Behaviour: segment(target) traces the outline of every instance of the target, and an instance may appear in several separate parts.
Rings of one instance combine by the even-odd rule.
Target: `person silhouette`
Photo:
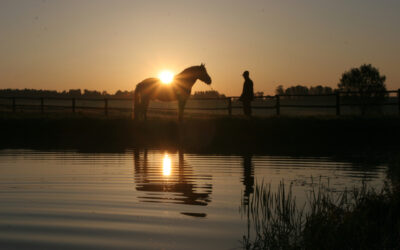
[[[245,115],[249,117],[251,116],[251,102],[254,98],[253,86],[253,82],[249,77],[249,71],[244,71],[243,74],[243,76],[245,80],[242,93],[239,99],[243,104],[243,110]]]
[[[242,183],[244,184],[245,188],[243,198],[243,204],[248,206],[249,202],[250,195],[254,193],[254,169],[252,161],[252,154],[246,154],[244,155],[243,156],[243,163],[242,161],[243,169],[243,176]]]

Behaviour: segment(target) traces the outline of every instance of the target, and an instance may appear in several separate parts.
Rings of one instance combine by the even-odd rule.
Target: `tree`
[[[385,81],[387,76],[381,76],[378,69],[369,64],[368,65],[364,64],[358,68],[354,68],[342,74],[342,79],[341,77],[340,82],[338,85],[339,90],[343,91],[372,92],[382,91],[386,91]]]
[[[315,86],[316,87],[311,86],[309,87],[300,85],[288,87],[286,90],[282,85],[279,85],[275,90],[275,94],[278,95],[289,95],[285,98],[302,99],[304,97],[293,97],[290,95],[319,95],[332,94],[334,91],[331,87],[319,85]]]
[[[309,90],[306,86],[298,85],[297,86],[293,86],[286,89],[285,91],[285,95],[288,95],[288,98],[297,99],[301,99],[305,97],[299,96],[290,96],[293,95],[307,95],[309,94]]]
[[[332,94],[333,93],[333,89],[331,87],[325,86],[326,87],[319,85],[318,85],[314,87],[310,87],[309,90],[309,94],[316,95]]]
[[[223,98],[227,97],[223,94],[220,94],[218,91],[214,90],[210,90],[206,91],[197,91],[191,96],[194,98],[200,99],[203,98]]]
[[[126,91],[117,90],[115,94],[114,95],[115,97],[122,98],[133,98],[134,94],[134,91],[128,91],[124,90]]]
[[[284,95],[285,93],[284,89],[282,85],[279,85],[276,89],[275,91],[276,95]]]
[[[84,91],[83,95],[86,97],[94,98],[101,97],[101,93],[99,91],[93,90],[94,91],[90,90],[84,89]]]
[[[68,92],[69,95],[73,97],[80,97],[82,94],[81,89],[70,89]]]
[[[360,104],[361,110],[364,116],[368,104],[378,105],[382,103],[387,95],[386,92],[386,88],[385,84],[386,76],[380,74],[378,69],[374,67],[370,64],[364,64],[357,68],[353,68],[343,73],[338,86],[339,91],[348,92],[347,97],[352,100]]]

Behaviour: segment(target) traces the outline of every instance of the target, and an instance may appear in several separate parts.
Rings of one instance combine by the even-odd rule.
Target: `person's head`
[[[249,71],[245,70],[247,71],[244,71],[242,75],[243,75],[244,78],[248,78],[249,76]]]

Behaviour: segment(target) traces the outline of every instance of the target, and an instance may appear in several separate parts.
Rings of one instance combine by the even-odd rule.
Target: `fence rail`
[[[400,89],[394,90],[375,92],[337,92],[330,94],[326,94],[308,95],[302,94],[266,96],[256,96],[255,99],[259,99],[267,101],[274,101],[273,105],[253,106],[252,109],[259,110],[275,110],[275,115],[280,115],[282,108],[328,109],[334,110],[337,115],[341,115],[342,107],[357,106],[397,106],[396,114],[400,115]],[[134,98],[93,98],[81,97],[77,98],[59,97],[5,97],[0,96],[0,100],[9,100],[9,104],[0,103],[0,107],[4,109],[8,109],[15,113],[18,110],[39,110],[42,114],[51,109],[65,109],[75,113],[79,110],[95,110],[102,111],[107,117],[110,111],[130,112],[133,116],[134,102]],[[192,98],[189,100],[204,101],[224,101],[225,105],[221,107],[188,107],[184,110],[211,111],[226,111],[227,115],[231,116],[234,109],[241,109],[243,106],[234,106],[233,103],[238,102],[240,97],[235,96],[220,98]],[[343,103],[342,99],[351,95],[380,94],[390,95],[392,93],[397,93],[397,98],[392,98],[395,102],[369,102]],[[281,101],[299,97],[335,97],[334,104],[311,104],[293,103],[287,105]],[[113,101],[125,102],[128,103],[128,107],[112,107],[108,104]],[[159,107],[152,107],[151,110],[166,111],[177,111],[173,108]],[[65,105],[48,104],[49,101],[61,101],[68,102],[71,104]],[[83,101],[93,103],[97,103],[97,106],[83,105],[76,104]],[[26,101],[36,102],[35,104],[29,103],[27,105]]]

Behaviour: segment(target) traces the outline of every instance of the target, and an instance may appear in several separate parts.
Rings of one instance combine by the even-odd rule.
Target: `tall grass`
[[[242,204],[241,209],[242,215],[246,215],[248,220],[248,234],[243,236],[242,245],[244,249],[400,249],[400,218],[399,214],[400,208],[400,186],[391,186],[387,183],[382,190],[378,191],[363,184],[360,188],[338,192],[334,192],[329,189],[329,184],[324,184],[320,181],[307,195],[307,201],[300,205],[296,204],[296,198],[292,192],[292,185],[288,185],[283,182],[279,184],[277,191],[273,192],[271,186],[263,182],[256,184],[255,191],[249,201],[248,205]],[[252,231],[255,235],[251,235]]]
[[[256,184],[254,193],[250,198],[248,206],[242,205],[241,208],[242,213],[247,215],[249,225],[253,224],[253,228],[256,235],[255,236],[252,242],[249,235],[243,237],[243,246],[247,249],[275,249],[285,247],[289,247],[292,243],[297,244],[301,236],[301,231],[304,219],[303,214],[304,209],[298,209],[295,198],[292,193],[292,188],[291,184],[288,189],[283,182],[280,183],[276,192],[271,191],[271,184],[266,184],[263,182],[259,184]]]

